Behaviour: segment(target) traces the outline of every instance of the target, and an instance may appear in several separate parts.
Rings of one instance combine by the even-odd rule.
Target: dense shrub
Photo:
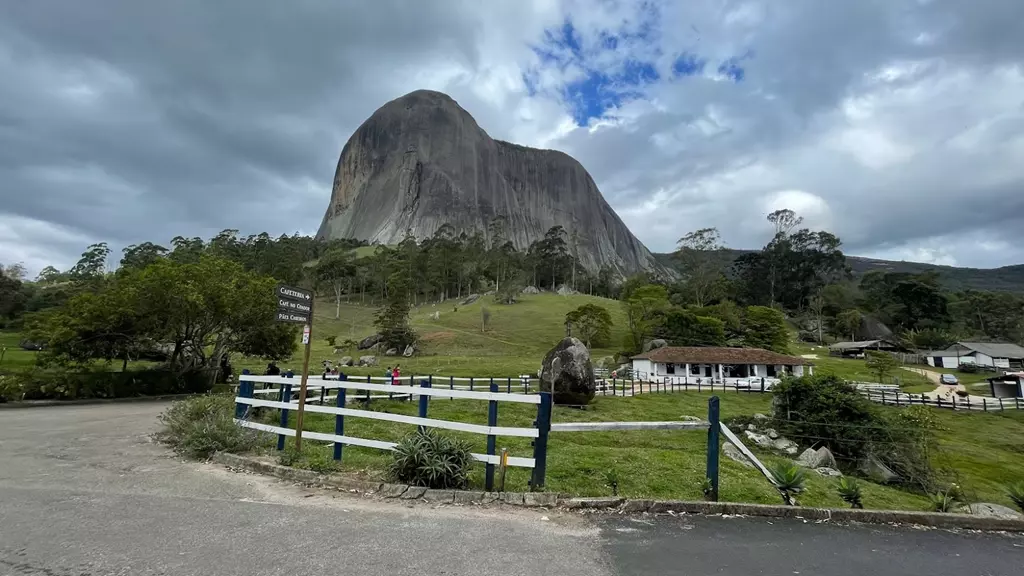
[[[787,379],[773,387],[774,423],[779,432],[806,446],[825,446],[835,455],[841,467],[849,473],[856,472],[860,461],[870,456],[893,471],[903,483],[925,491],[933,489],[934,477],[930,462],[930,455],[934,447],[934,432],[939,426],[930,409],[921,406],[890,410],[879,409],[859,393],[853,385],[833,375],[815,375]]]
[[[160,417],[163,428],[157,436],[181,454],[194,458],[206,458],[218,451],[238,453],[252,450],[269,442],[256,431],[238,426],[233,420],[235,405],[230,397],[208,395],[191,398],[173,403]]]
[[[982,372],[982,368],[974,363],[964,363],[959,365],[958,369],[960,372],[972,374],[978,373]]]
[[[205,393],[211,389],[211,371],[198,370],[181,373],[175,371],[158,369],[118,372],[103,370],[87,370],[71,372],[61,368],[32,367],[27,369],[8,372],[0,375],[0,396],[10,400],[30,400],[51,399],[62,400],[92,398],[115,398],[172,394]]]
[[[395,448],[388,472],[391,478],[401,483],[438,489],[460,489],[466,487],[472,462],[471,450],[468,443],[438,433],[430,429],[420,429],[401,440]]]

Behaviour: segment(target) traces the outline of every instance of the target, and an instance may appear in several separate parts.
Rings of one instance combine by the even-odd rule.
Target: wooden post
[[[498,403],[495,399],[488,402],[488,427],[497,427],[498,409]],[[485,466],[485,490],[489,492],[493,490],[495,464],[488,462]],[[486,441],[486,446],[487,454],[491,456],[495,455],[496,445],[496,436],[489,434]],[[490,393],[496,393],[499,391],[498,385],[491,380],[490,387]]]
[[[538,430],[538,436],[533,442],[535,463],[530,484],[531,490],[538,490],[543,488],[545,482],[547,449],[547,441],[551,426],[552,404],[552,393],[540,391],[541,401],[538,407],[537,419],[534,423]]]
[[[290,403],[291,397],[291,384],[286,384],[283,386],[282,397],[284,402]],[[288,427],[288,409],[281,409],[280,426],[283,427]],[[284,450],[286,438],[285,434],[280,434],[278,438],[277,450]]]
[[[300,382],[299,400],[296,421],[295,447],[297,452],[301,452],[301,444],[303,427],[304,405],[306,401],[307,393],[307,384],[310,354],[311,350],[313,315],[313,302],[311,299],[310,304],[309,323],[305,326],[303,334],[304,346],[304,355],[302,372]]]
[[[418,416],[421,418],[427,418],[429,396],[424,394],[419,395],[418,412]],[[422,379],[420,383],[420,388],[430,388],[431,384],[430,380]],[[420,425],[420,430],[423,431],[424,427]],[[411,397],[411,389],[410,387],[410,399]]]
[[[711,483],[711,492],[706,496],[712,501],[718,501],[719,487],[720,411],[720,402],[718,396],[712,396],[708,402],[708,416],[709,426],[708,431],[706,469],[706,474]]]
[[[339,436],[344,436],[344,415],[337,414],[335,424],[335,434]],[[344,408],[346,404],[346,388],[339,388],[338,391],[336,404],[338,408]],[[333,449],[333,455],[334,459],[340,462],[343,456],[343,443],[335,441]],[[342,381],[347,380],[347,376],[343,375],[338,379]]]

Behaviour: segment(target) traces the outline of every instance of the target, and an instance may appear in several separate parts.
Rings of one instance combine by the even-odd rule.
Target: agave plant
[[[806,478],[806,471],[802,468],[795,464],[787,462],[778,462],[770,467],[769,470],[775,479],[776,486],[782,494],[785,502],[789,505],[796,505],[796,501],[794,495],[803,492],[805,488]]]
[[[855,509],[863,509],[861,485],[855,479],[844,476],[839,479],[837,490],[841,498]]]
[[[606,485],[610,487],[613,492],[613,496],[618,496],[618,474],[616,468],[610,468],[604,473]]]
[[[1011,484],[1006,487],[1007,495],[1014,504],[1024,512],[1024,481],[1020,481],[1015,483]]]
[[[931,502],[932,509],[937,512],[951,512],[957,503],[956,499],[946,491],[940,491],[936,493],[929,495]]]
[[[413,485],[440,489],[463,488],[468,484],[469,471],[472,460],[471,449],[468,443],[438,433],[430,429],[422,429],[407,436],[395,446],[389,468],[389,474],[394,480]]]

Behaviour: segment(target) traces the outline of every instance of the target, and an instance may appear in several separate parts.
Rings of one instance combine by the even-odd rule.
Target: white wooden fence
[[[359,380],[308,379],[305,412],[335,415],[335,434],[303,430],[302,438],[335,444],[335,460],[342,459],[342,447],[346,445],[391,450],[398,444],[388,441],[344,435],[344,418],[351,417],[387,421],[424,427],[444,429],[488,436],[487,454],[473,453],[473,458],[486,464],[488,489],[493,480],[493,467],[502,464],[500,456],[495,453],[495,437],[500,436],[524,437],[534,439],[534,457],[508,457],[504,465],[534,469],[533,485],[542,487],[545,468],[547,433],[550,428],[551,394],[525,394],[500,392],[497,383],[488,382],[488,391],[468,390],[461,387],[433,388],[428,380],[422,380],[420,387]],[[236,423],[241,426],[279,435],[278,449],[284,449],[285,437],[295,437],[296,431],[288,426],[288,412],[299,408],[292,395],[298,391],[299,379],[286,377],[243,375],[240,379],[239,392],[236,398]],[[440,397],[488,401],[488,425],[482,425],[428,418],[428,399]],[[348,390],[375,392],[381,397],[417,397],[419,401],[419,416],[414,416],[348,408]],[[526,403],[538,406],[537,426],[530,428],[497,426],[498,402]],[[281,410],[280,426],[250,421],[248,417],[251,407]],[[325,405],[328,390],[336,392],[331,397],[335,406]],[[321,391],[321,404],[316,404],[316,391]],[[254,389],[257,383],[271,386],[260,390]]]

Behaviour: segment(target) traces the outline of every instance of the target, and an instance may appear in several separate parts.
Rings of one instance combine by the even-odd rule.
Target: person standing
[[[400,366],[396,365],[393,371],[392,378],[392,384],[396,385],[400,384]]]

